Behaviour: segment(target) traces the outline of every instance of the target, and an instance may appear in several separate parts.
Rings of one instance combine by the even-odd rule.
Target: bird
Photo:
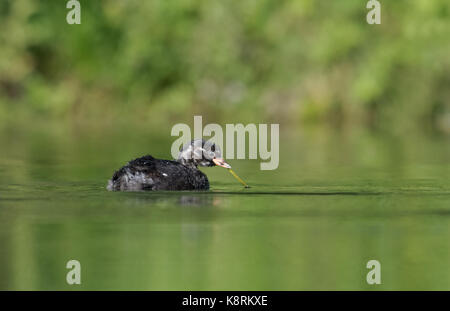
[[[157,159],[150,155],[146,155],[142,157],[132,160],[113,174],[112,178],[108,181],[107,190],[112,191],[143,191],[172,190],[209,190],[210,186],[207,176],[197,167],[209,167],[218,166],[230,169],[232,168],[222,157],[220,148],[215,143],[201,139],[195,139],[183,145],[180,150],[178,158],[174,160]]]

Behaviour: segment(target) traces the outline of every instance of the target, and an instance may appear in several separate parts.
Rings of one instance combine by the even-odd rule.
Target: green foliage
[[[178,0],[80,1],[82,8],[81,25],[67,25],[65,1],[3,0],[0,5],[0,120],[31,117],[97,119],[149,120],[155,124],[189,118],[195,113],[234,122],[271,120],[277,122],[344,126],[352,124],[403,132],[413,129],[427,128],[450,134],[450,4],[448,0],[382,1],[382,25],[367,25],[365,1],[286,0],[212,1]]]

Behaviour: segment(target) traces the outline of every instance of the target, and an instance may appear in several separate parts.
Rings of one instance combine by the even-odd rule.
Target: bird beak
[[[227,163],[225,161],[223,158],[215,158],[213,159],[214,165],[215,163],[218,167],[219,166],[229,169],[232,167]]]

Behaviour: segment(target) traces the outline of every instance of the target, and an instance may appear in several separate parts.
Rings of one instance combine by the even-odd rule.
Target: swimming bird
[[[114,173],[113,177],[108,182],[107,189],[111,191],[143,191],[166,190],[209,190],[209,182],[207,176],[197,168],[200,166],[205,167],[220,166],[231,170],[231,166],[222,158],[220,148],[212,142],[198,139],[184,145],[181,149],[177,160],[169,160],[157,159],[149,155],[144,156],[131,161]]]

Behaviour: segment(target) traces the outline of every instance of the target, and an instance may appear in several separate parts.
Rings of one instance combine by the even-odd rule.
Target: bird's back
[[[148,155],[129,162],[129,163],[114,173],[112,178],[108,184],[107,189],[113,191],[140,191],[145,190],[149,191],[154,190],[209,190],[209,183],[206,175],[196,168],[187,166],[175,161],[156,159]]]

